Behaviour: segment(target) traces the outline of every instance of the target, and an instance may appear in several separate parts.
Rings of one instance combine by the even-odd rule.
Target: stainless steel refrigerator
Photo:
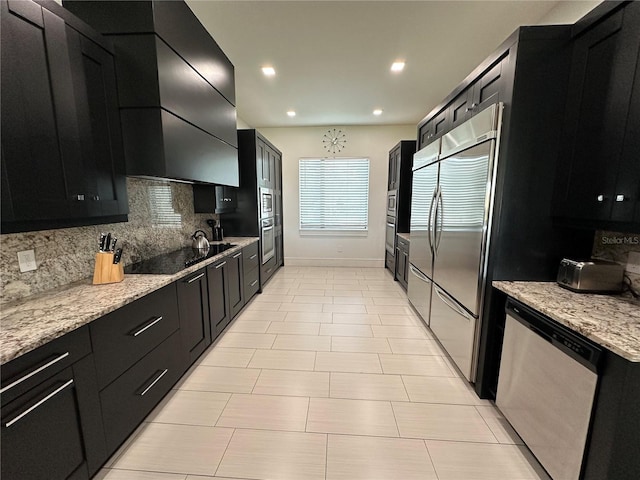
[[[411,235],[410,270],[408,289],[409,300],[436,336],[465,377],[471,382],[475,382],[484,293],[487,280],[487,266],[495,188],[497,155],[503,107],[497,103],[414,154],[410,231]]]

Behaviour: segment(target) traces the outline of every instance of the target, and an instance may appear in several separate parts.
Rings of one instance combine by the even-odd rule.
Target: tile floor
[[[216,343],[206,352],[98,474],[100,480],[194,480],[217,479],[372,480],[484,480],[550,479],[490,401],[479,399],[449,361],[429,331],[413,313],[404,292],[384,268],[356,268],[284,267],[238,316]]]

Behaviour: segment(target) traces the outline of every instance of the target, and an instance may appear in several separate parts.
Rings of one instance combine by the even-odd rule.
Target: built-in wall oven
[[[390,255],[395,256],[395,246],[396,226],[395,221],[396,221],[395,217],[387,216],[386,221],[385,248]]]
[[[270,218],[274,217],[274,200],[275,198],[273,190],[268,188],[260,188],[259,191],[260,196],[259,200],[260,206],[260,219]]]
[[[389,190],[387,196],[387,215],[390,216],[396,217],[397,195],[397,190]]]
[[[274,225],[275,223],[273,218],[267,218],[260,221],[261,225],[260,233],[262,261],[263,265],[275,256],[275,234]]]

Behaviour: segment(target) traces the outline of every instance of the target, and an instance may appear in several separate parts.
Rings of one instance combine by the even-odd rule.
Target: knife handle
[[[106,233],[102,233],[100,234],[99,247],[99,251],[103,252],[105,248]]]
[[[111,240],[111,245],[109,247],[109,251],[113,252],[115,251],[115,247],[118,239],[115,237],[114,236]]]
[[[120,262],[122,254],[122,248],[118,248],[115,252],[113,258],[113,264],[117,264]]]

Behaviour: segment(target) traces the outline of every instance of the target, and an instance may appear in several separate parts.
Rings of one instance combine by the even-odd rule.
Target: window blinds
[[[365,158],[333,158],[329,159],[299,159],[299,194],[300,216],[300,230],[310,231],[316,230],[357,231],[367,231],[368,225],[369,160]]]
[[[151,222],[154,227],[165,227],[182,228],[182,220],[181,215],[174,210],[173,205],[173,197],[170,185],[153,185],[149,187],[149,198],[151,217]]]

